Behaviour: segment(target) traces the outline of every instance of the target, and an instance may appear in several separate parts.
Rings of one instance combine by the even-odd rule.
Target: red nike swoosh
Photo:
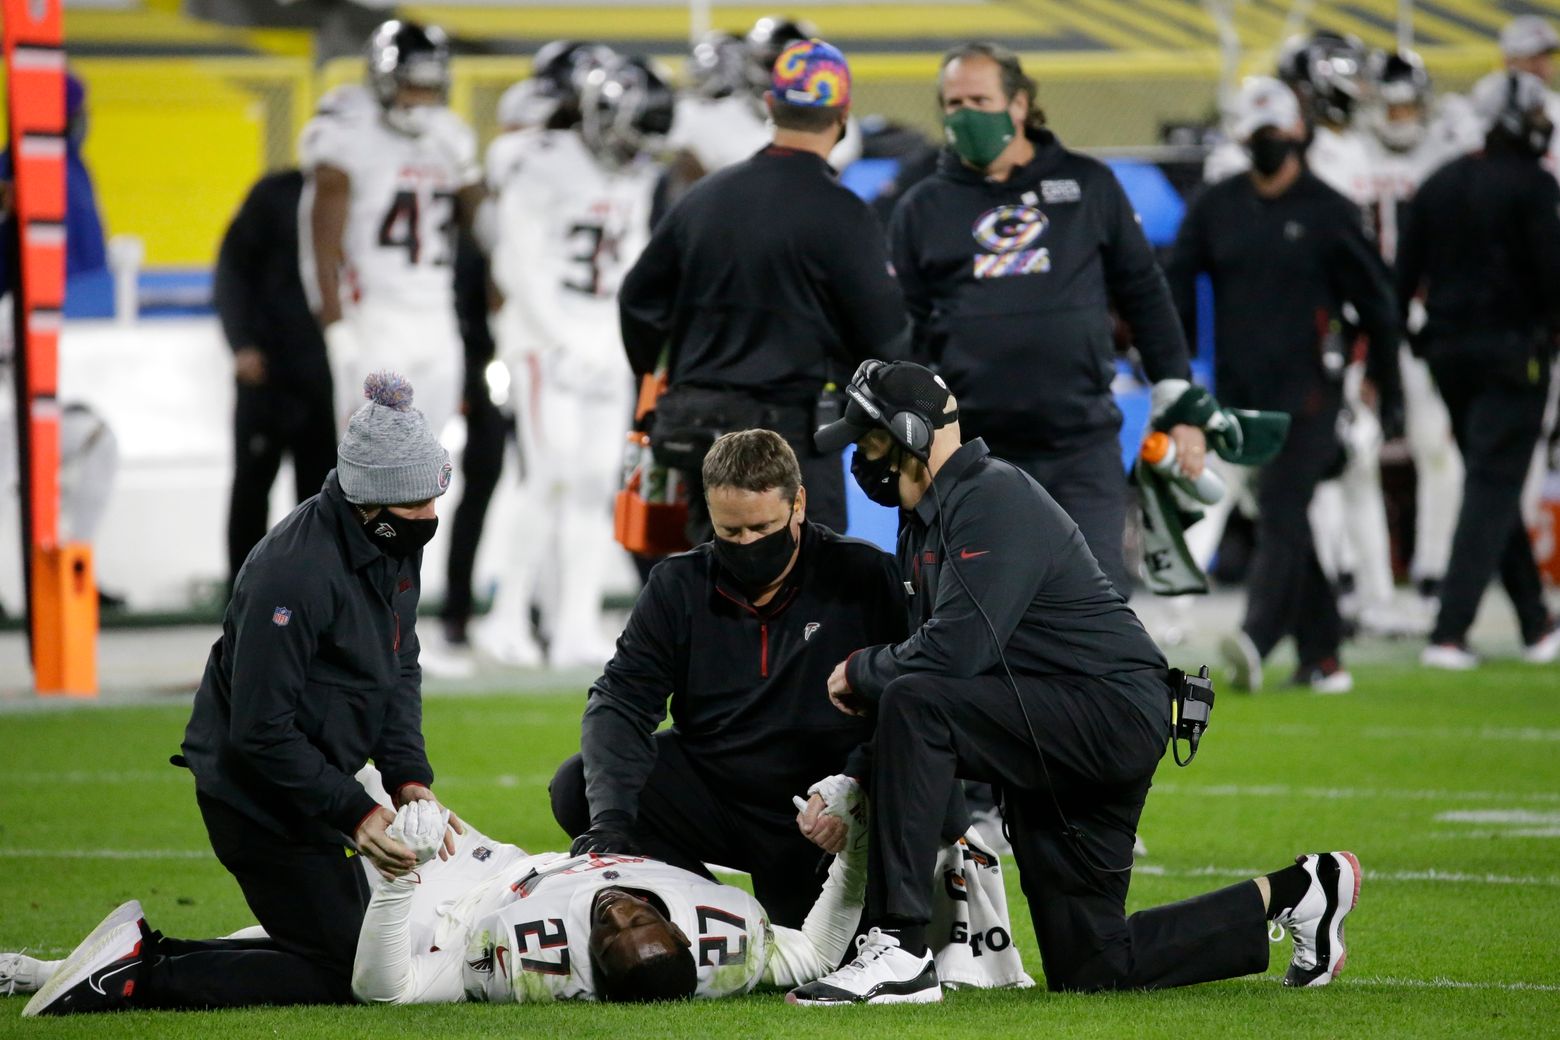
[[[967,560],[989,554],[989,550],[973,552],[966,549],[960,551],[960,560]]]

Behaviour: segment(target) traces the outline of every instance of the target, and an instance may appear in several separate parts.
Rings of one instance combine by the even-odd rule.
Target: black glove
[[[636,855],[641,851],[631,832],[631,821],[622,813],[605,813],[593,822],[590,829],[576,837],[570,848],[570,855],[578,856],[590,853],[603,854],[621,854]]]

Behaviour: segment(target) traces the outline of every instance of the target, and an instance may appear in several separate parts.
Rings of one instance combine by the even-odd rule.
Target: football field
[[[1349,957],[1341,981],[1320,991],[1285,991],[1278,982],[1290,955],[1288,939],[1275,946],[1268,975],[1181,991],[1083,996],[1027,992],[952,992],[941,1006],[799,1010],[772,993],[716,1004],[624,1008],[594,1005],[272,1009],[211,1013],[137,1013],[78,1019],[19,1020],[24,998],[0,998],[0,1037],[467,1037],[1017,1037],[1533,1037],[1560,1033],[1560,670],[1496,663],[1468,676],[1433,674],[1384,663],[1356,668],[1357,693],[1333,698],[1281,691],[1250,697],[1221,692],[1199,759],[1186,771],[1164,759],[1141,826],[1148,851],[1132,879],[1132,909],[1182,898],[1284,865],[1298,851],[1353,849],[1366,870],[1359,908],[1349,921]],[[0,947],[60,957],[115,904],[138,896],[152,926],[173,937],[215,936],[251,923],[240,893],[207,849],[188,773],[166,764],[179,742],[188,701],[170,697],[167,704],[0,713],[0,747],[5,767],[0,809]],[[444,801],[489,833],[537,852],[566,844],[547,810],[545,785],[558,761],[576,749],[582,690],[429,696],[425,707],[429,750]],[[1015,870],[1007,873],[1016,936],[1031,974],[1042,974]]]

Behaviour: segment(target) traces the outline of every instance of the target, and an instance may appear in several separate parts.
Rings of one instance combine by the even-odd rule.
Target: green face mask
[[[949,145],[965,162],[982,169],[988,167],[1014,138],[1015,128],[1011,118],[1006,110],[990,112],[961,107],[944,118],[945,136]]]

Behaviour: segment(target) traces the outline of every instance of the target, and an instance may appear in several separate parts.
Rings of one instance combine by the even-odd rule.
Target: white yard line
[[[1514,992],[1560,992],[1560,984],[1507,981],[1466,981],[1443,978],[1423,979],[1371,976],[1354,977],[1345,973],[1340,980],[1345,984],[1352,986],[1372,986],[1393,988],[1465,990],[1494,990]]]
[[[1214,797],[1296,798],[1312,800],[1395,800],[1456,802],[1461,801],[1494,801],[1560,804],[1560,792],[1551,791],[1524,792],[1479,790],[1463,791],[1440,789],[1371,788],[1298,786],[1283,784],[1259,785],[1202,785],[1183,784],[1172,781],[1154,784],[1151,794],[1183,794]]]
[[[1434,819],[1439,822],[1528,825],[1537,826],[1560,826],[1560,812],[1539,812],[1527,810],[1456,810],[1437,813]]]
[[[1480,874],[1432,869],[1420,870],[1364,871],[1364,878],[1374,882],[1460,884],[1507,886],[1560,887],[1560,876]],[[15,848],[0,846],[0,858],[36,859],[131,860],[190,860],[212,858],[208,850],[181,849],[91,849],[83,848],[61,849]],[[1265,872],[1258,868],[1233,868],[1213,865],[1191,868],[1172,868],[1154,864],[1139,864],[1133,871],[1141,876],[1177,878],[1254,878]],[[716,868],[725,874],[726,868]]]
[[[1290,798],[1313,800],[1389,800],[1457,802],[1498,802],[1560,805],[1560,791],[1509,791],[1297,786],[1285,784],[1252,785],[1248,784],[1200,785],[1168,781],[1154,784],[1153,794],[1189,795],[1215,797]],[[136,770],[75,770],[18,772],[5,775],[7,784],[37,786],[88,784],[119,785],[152,782],[190,782],[189,772],[170,766],[164,769]],[[440,775],[438,783],[449,786],[493,786],[506,789],[545,785],[554,777],[551,771],[525,774],[469,775]]]
[[[100,784],[106,786],[168,782],[192,783],[190,772],[171,766],[164,769],[142,770],[79,770],[23,772],[6,774],[5,782],[12,785],[51,786]],[[503,774],[484,776],[439,775],[437,783],[444,786],[493,786],[510,789],[533,785],[543,789],[555,774],[550,771],[545,773],[517,774]]]
[[[1471,884],[1511,886],[1560,887],[1560,876],[1480,874],[1441,870],[1432,868],[1424,870],[1362,871],[1366,880],[1377,882]],[[1133,869],[1135,874],[1146,876],[1176,878],[1254,878],[1266,872],[1253,868],[1230,868],[1210,865],[1196,868],[1169,868],[1154,864],[1140,864]]]
[[[116,860],[182,860],[215,859],[210,850],[148,849],[46,849],[13,848],[0,846],[0,858]]]
[[[1501,743],[1560,743],[1560,729],[1545,727],[1486,726],[1475,729],[1447,726],[1367,725],[1351,731],[1351,736],[1373,740],[1410,741],[1447,740],[1462,742],[1473,740]],[[1331,729],[1315,723],[1281,723],[1243,722],[1238,724],[1255,734],[1267,737],[1299,738],[1318,737],[1332,733]]]

